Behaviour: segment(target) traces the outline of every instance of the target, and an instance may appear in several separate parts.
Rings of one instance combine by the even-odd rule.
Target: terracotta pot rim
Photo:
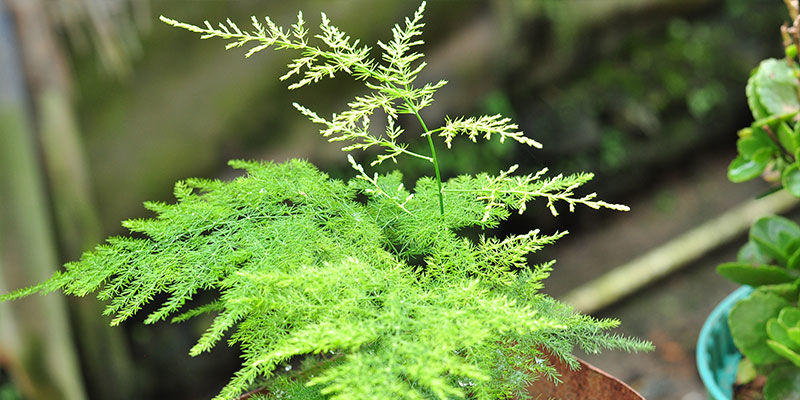
[[[645,400],[645,398],[630,386],[621,380],[581,359],[577,359],[580,365],[579,369],[573,370],[563,363],[558,357],[545,353],[550,363],[555,366],[563,381],[558,385],[543,379],[532,382],[528,387],[528,394],[537,395],[565,400],[582,400],[586,399],[599,400]]]

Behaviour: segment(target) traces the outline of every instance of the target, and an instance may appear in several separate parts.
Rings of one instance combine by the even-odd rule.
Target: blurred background
[[[526,173],[547,166],[555,174],[590,170],[598,175],[586,192],[597,191],[604,200],[632,205],[629,213],[583,210],[553,218],[542,206],[502,227],[505,231],[570,230],[571,235],[536,258],[558,260],[546,292],[569,301],[571,291],[613,269],[636,260],[702,224],[727,213],[768,190],[766,182],[731,185],[724,174],[735,153],[736,131],[752,121],[743,92],[750,71],[762,58],[783,56],[778,26],[788,18],[781,0],[429,0],[424,39],[428,65],[419,81],[449,80],[423,116],[434,123],[450,116],[500,113],[515,118],[522,130],[545,145],[541,151],[496,144],[477,146],[460,142],[441,156],[444,178],[477,171],[497,171],[517,162]],[[108,235],[124,234],[120,220],[148,216],[140,204],[146,200],[171,200],[173,182],[191,176],[230,178],[227,160],[235,158],[277,160],[305,157],[337,177],[353,176],[339,147],[320,138],[315,127],[290,106],[294,100],[325,115],[341,110],[361,89],[346,79],[322,82],[318,87],[289,92],[279,80],[291,55],[266,51],[244,60],[244,49],[224,51],[224,41],[202,41],[195,35],[158,22],[159,14],[195,24],[229,18],[246,26],[250,15],[269,16],[282,25],[292,24],[299,9],[313,28],[323,9],[338,27],[367,43],[390,40],[390,27],[419,7],[415,1],[333,0],[272,1],[262,0],[0,0],[0,293],[40,281]],[[0,305],[0,399],[200,399],[213,397],[240,363],[235,349],[220,348],[193,359],[186,353],[209,322],[144,327],[137,318],[112,330],[97,301],[50,295]],[[683,269],[644,281],[632,295],[579,308],[623,320],[622,332],[654,341],[657,351],[642,355],[607,353],[586,358],[632,385],[650,400],[706,398],[694,365],[694,342],[705,316],[734,286],[713,273],[717,263],[733,259],[744,238],[743,230],[678,264]],[[404,169],[409,180],[431,172],[412,164]]]

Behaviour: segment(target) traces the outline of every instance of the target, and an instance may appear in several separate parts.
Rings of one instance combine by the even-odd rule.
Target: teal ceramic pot
[[[733,292],[722,301],[711,313],[701,329],[697,344],[696,357],[697,365],[700,376],[707,390],[710,400],[731,400],[733,387],[738,364],[742,356],[734,344],[728,325],[728,314],[735,303],[749,295],[753,289],[748,286],[743,286]]]

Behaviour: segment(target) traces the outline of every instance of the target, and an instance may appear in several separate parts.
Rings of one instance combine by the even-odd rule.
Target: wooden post
[[[23,87],[24,79],[20,66],[16,64],[18,51],[11,19],[4,2],[0,0],[0,269],[0,290],[4,291],[46,279],[58,265],[42,177],[31,127],[31,115],[26,108],[28,103]],[[74,348],[65,303],[62,297],[52,295],[25,299],[13,304],[0,304],[0,359],[25,397],[34,400],[56,399],[81,400],[86,398],[82,383],[78,361]]]
[[[577,288],[561,297],[564,302],[571,305],[580,312],[589,314],[598,311],[675,272],[721,245],[729,242],[737,236],[747,231],[756,220],[765,215],[785,213],[798,206],[797,198],[782,190],[763,198],[750,200],[708,221],[701,224],[635,259],[608,272],[600,277]]]
[[[45,210],[52,206],[61,252],[50,265],[55,269],[64,259],[76,259],[83,251],[101,241],[100,226],[93,200],[87,165],[71,100],[71,80],[64,53],[54,33],[42,0],[7,0],[10,11],[16,22],[19,53],[24,65],[24,80],[33,109],[33,121],[40,146],[50,203],[43,205]],[[87,388],[92,397],[121,399],[132,398],[132,364],[120,330],[109,327],[101,315],[101,306],[95,299],[87,298],[72,301],[71,303],[82,363],[87,379]]]

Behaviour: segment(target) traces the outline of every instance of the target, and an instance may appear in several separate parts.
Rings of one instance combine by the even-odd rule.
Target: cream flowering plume
[[[206,20],[203,26],[195,26],[161,16],[165,23],[201,34],[203,39],[216,37],[229,40],[228,49],[251,45],[245,57],[270,48],[277,50],[291,49],[301,51],[301,56],[288,63],[288,72],[279,79],[284,80],[297,77],[297,81],[289,85],[289,89],[296,89],[344,73],[363,83],[368,93],[356,97],[346,105],[350,107],[325,119],[307,107],[294,103],[295,107],[313,122],[324,126],[319,132],[331,142],[348,142],[342,149],[347,152],[379,148],[369,166],[375,166],[387,160],[397,161],[397,157],[404,155],[421,159],[432,163],[440,191],[440,212],[444,213],[443,189],[434,142],[431,136],[438,133],[449,149],[455,136],[465,135],[474,143],[479,136],[489,141],[495,135],[502,143],[507,138],[532,147],[540,148],[542,144],[525,136],[509,118],[498,115],[446,118],[442,127],[430,129],[419,113],[432,103],[435,91],[448,83],[444,80],[415,87],[416,78],[426,65],[422,59],[424,55],[412,49],[424,43],[420,38],[424,25],[422,18],[426,5],[424,1],[411,18],[406,18],[404,26],[395,25],[392,30],[392,40],[387,43],[377,41],[377,47],[383,50],[379,62],[370,57],[371,47],[361,45],[332,24],[325,14],[321,15],[320,33],[313,37],[322,43],[317,46],[311,43],[302,13],[298,13],[297,22],[287,29],[278,26],[268,17],[261,21],[253,16],[251,21],[252,31],[243,30],[231,20],[214,26]],[[401,114],[413,115],[420,123],[420,135],[428,139],[431,155],[425,155],[408,150],[408,144],[400,139],[406,133],[397,120]],[[371,129],[371,117],[378,111],[382,112],[386,121],[385,128]]]

